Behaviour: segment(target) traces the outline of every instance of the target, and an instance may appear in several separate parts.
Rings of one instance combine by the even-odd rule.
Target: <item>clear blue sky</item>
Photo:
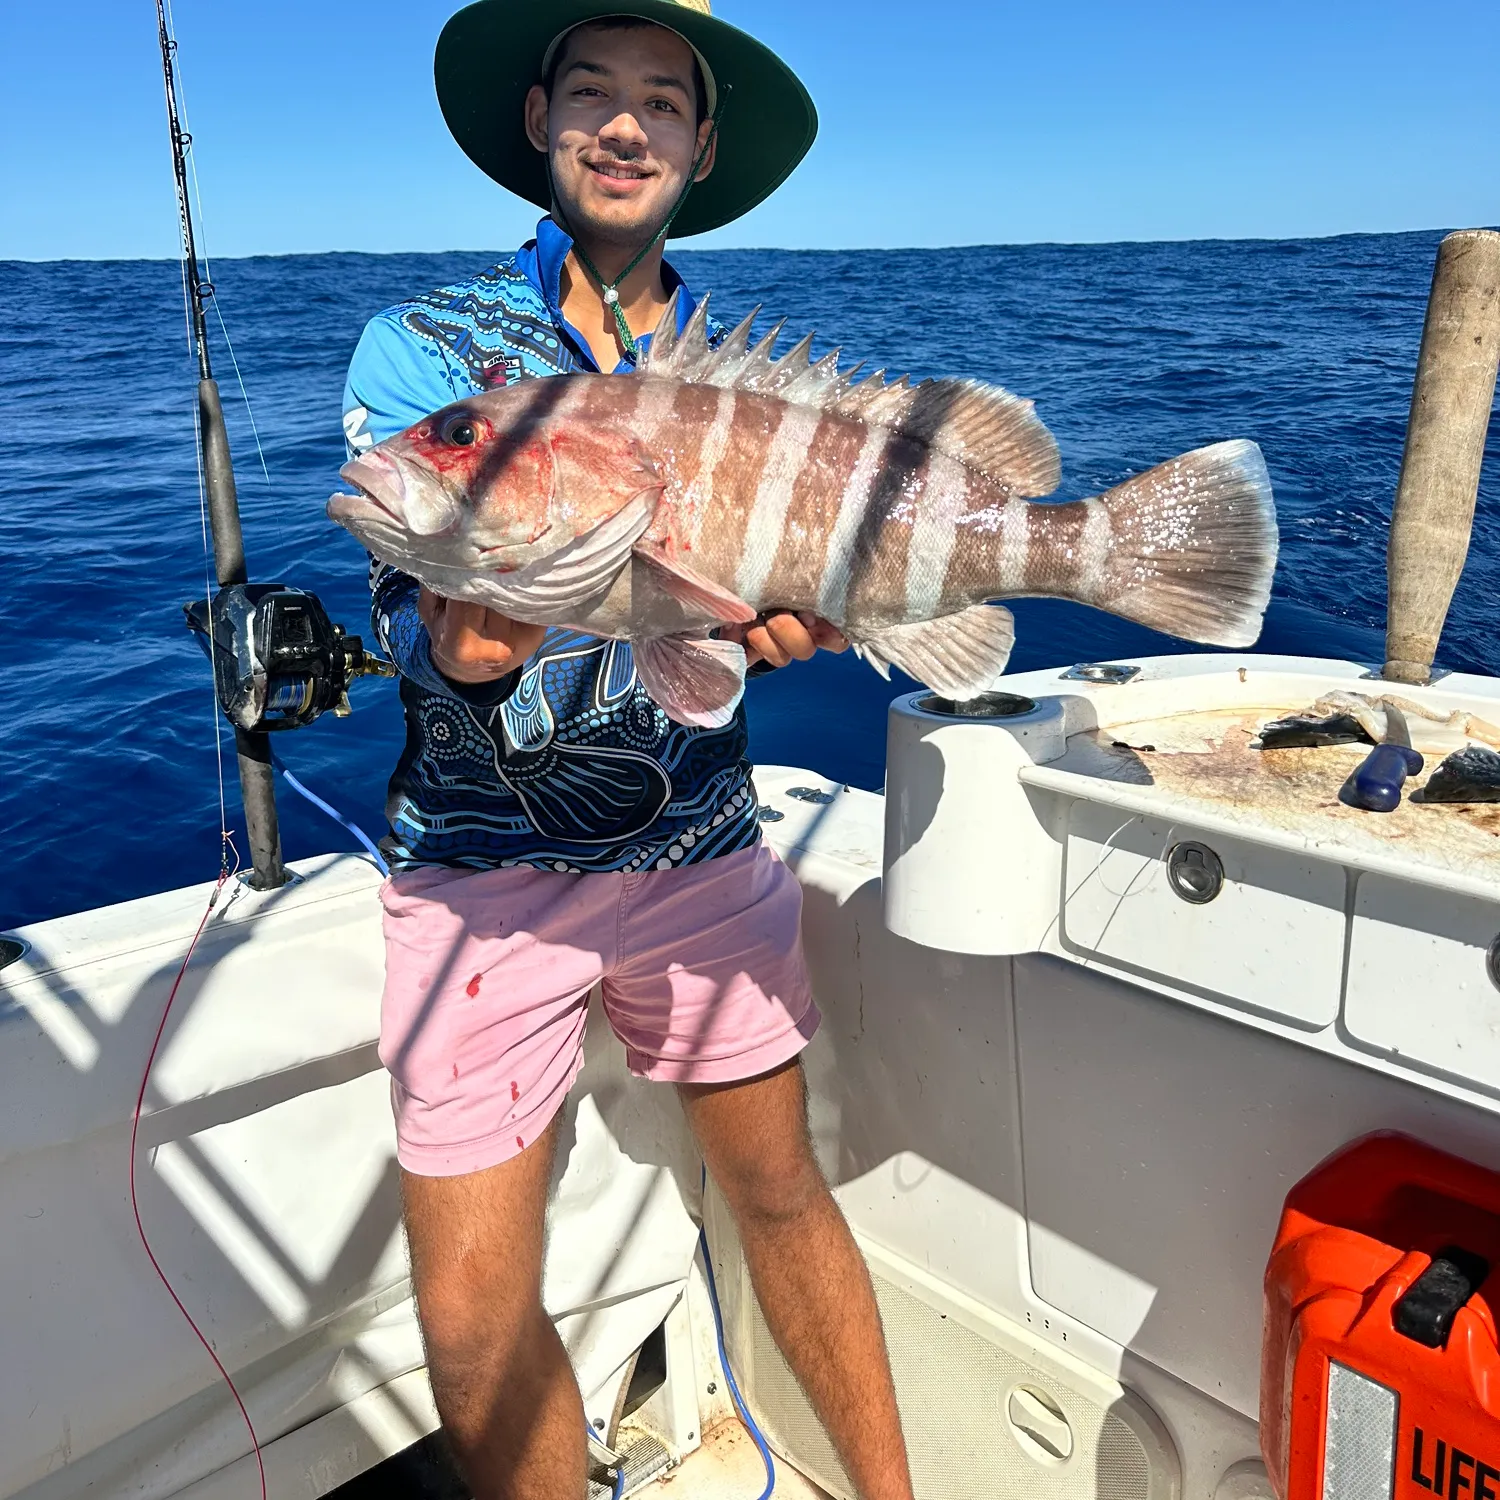
[[[1440,8],[1413,0],[1000,0],[715,0],[718,13],[758,34],[798,68],[821,109],[821,137],[797,175],[753,215],[695,244],[816,247],[1305,235],[1459,226],[1500,221],[1500,2],[1449,0]],[[496,248],[523,238],[535,216],[472,168],[446,135],[431,92],[432,41],[455,0],[176,0],[176,16],[211,252],[223,255],[301,251]],[[175,256],[176,238],[151,0],[8,0],[0,9],[0,258]]]

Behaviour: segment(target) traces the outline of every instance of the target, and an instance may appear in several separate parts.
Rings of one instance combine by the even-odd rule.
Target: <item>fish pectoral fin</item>
[[[647,568],[653,581],[667,594],[691,609],[702,612],[707,617],[725,623],[749,623],[757,618],[758,611],[750,604],[683,561],[680,557],[670,556],[660,544],[641,541],[635,546],[635,555]]]
[[[850,637],[860,655],[885,676],[893,665],[944,697],[960,702],[975,697],[988,689],[1007,664],[1015,637],[1012,613],[1001,607],[983,604],[936,619],[895,626],[873,634]]]
[[[483,603],[516,619],[539,624],[567,624],[581,617],[607,593],[621,569],[629,563],[634,545],[652,521],[661,491],[653,486],[639,492],[611,516],[562,547],[527,566],[510,573],[493,572],[485,576]]]
[[[680,636],[663,636],[630,641],[637,672],[647,694],[676,722],[692,726],[717,728],[729,723],[744,692],[746,661],[742,647],[731,642]]]

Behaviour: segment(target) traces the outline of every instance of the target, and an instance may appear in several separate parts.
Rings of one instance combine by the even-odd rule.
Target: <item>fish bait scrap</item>
[[[1420,794],[1420,801],[1431,803],[1500,803],[1500,753],[1486,747],[1471,745],[1448,756],[1432,773]]]

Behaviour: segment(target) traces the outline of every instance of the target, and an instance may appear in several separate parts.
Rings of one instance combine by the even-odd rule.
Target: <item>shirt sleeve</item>
[[[351,457],[404,430],[433,411],[473,390],[465,372],[450,369],[437,346],[416,338],[389,314],[380,314],[366,326],[352,359],[344,394],[343,430]],[[417,611],[418,581],[395,567],[372,559],[370,573],[372,599],[371,626],[401,674],[426,690],[478,706],[495,705],[511,695],[519,679],[519,671],[488,684],[457,684],[444,677],[431,662],[429,637]]]
[[[372,598],[371,622],[374,634],[402,675],[424,689],[480,708],[501,704],[513,693],[521,678],[519,669],[493,681],[474,684],[455,683],[442,675],[431,661],[429,636],[417,609],[418,581],[400,570],[372,559],[370,574]]]
[[[466,370],[456,367],[437,344],[414,335],[391,313],[382,313],[367,323],[352,358],[344,391],[343,426],[351,457],[400,432],[432,412],[475,391]]]

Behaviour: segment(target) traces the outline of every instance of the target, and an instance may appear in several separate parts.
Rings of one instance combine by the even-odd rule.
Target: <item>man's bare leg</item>
[[[542,1306],[540,1294],[546,1201],[558,1128],[556,1120],[539,1139],[518,1156],[492,1169],[456,1177],[425,1177],[403,1172],[402,1182],[415,1292],[436,1403],[459,1466],[478,1500],[580,1500],[586,1493],[586,1446],[581,1397],[566,1352]]]
[[[883,1336],[868,1271],[813,1156],[807,1128],[804,1079],[795,1062],[761,1078],[733,1085],[681,1085],[678,1091],[709,1168],[734,1215],[756,1293],[774,1339],[803,1388],[864,1500],[911,1500],[912,1488]]]

